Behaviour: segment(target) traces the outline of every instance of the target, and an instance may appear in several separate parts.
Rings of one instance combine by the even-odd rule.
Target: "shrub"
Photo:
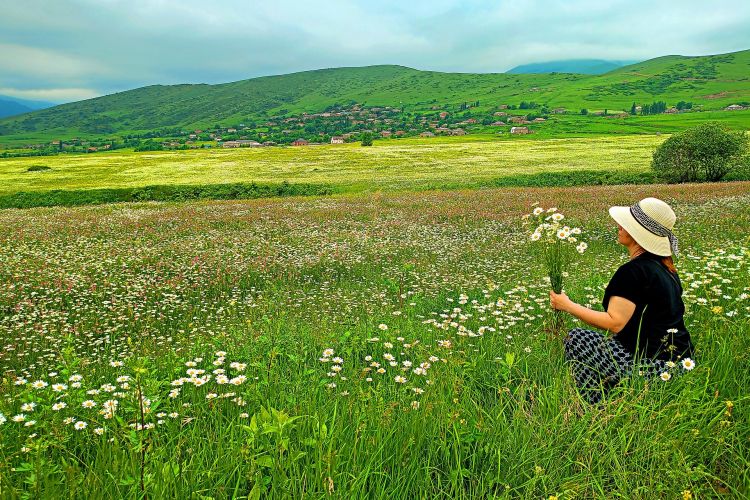
[[[46,171],[51,170],[51,168],[47,166],[43,165],[33,165],[27,168],[27,172],[33,172]]]
[[[373,144],[373,136],[371,133],[367,132],[362,134],[361,141],[361,146],[372,146]]]
[[[710,181],[709,182],[719,181],[734,169],[739,167],[743,154],[748,150],[748,139],[743,131],[731,131],[714,122],[709,122],[686,130],[669,138],[657,148],[653,155],[651,166],[658,178],[668,183]]]

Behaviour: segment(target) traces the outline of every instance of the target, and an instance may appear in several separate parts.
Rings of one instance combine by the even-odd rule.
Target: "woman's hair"
[[[660,260],[663,265],[673,274],[677,274],[677,270],[673,260],[672,256],[663,257],[665,256],[657,256],[649,251],[644,252],[649,255],[653,258]]]
[[[662,265],[663,263],[671,273],[676,274],[677,272],[672,256],[667,256],[669,257],[662,257],[661,259]]]

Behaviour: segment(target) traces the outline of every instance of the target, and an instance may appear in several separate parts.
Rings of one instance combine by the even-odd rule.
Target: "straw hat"
[[[677,239],[672,232],[676,218],[675,213],[667,203],[656,198],[649,197],[642,200],[629,207],[614,206],[609,209],[610,216],[631,235],[634,240],[645,250],[656,255],[666,257],[678,253]]]

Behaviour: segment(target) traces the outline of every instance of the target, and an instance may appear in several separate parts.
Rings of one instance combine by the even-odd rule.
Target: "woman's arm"
[[[567,312],[588,324],[594,327],[610,331],[616,334],[622,330],[635,312],[636,305],[629,300],[618,296],[612,296],[609,301],[608,306],[608,310],[604,312],[595,311],[574,302],[564,293],[558,294],[550,290],[550,300],[551,306],[555,309]]]

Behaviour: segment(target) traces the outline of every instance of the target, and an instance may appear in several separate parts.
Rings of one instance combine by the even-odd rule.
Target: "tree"
[[[373,137],[372,133],[368,132],[366,132],[362,134],[361,139],[361,146],[372,146],[373,144]]]
[[[649,105],[643,105],[641,110],[642,115],[647,115],[658,114],[663,113],[666,109],[666,102],[662,101],[657,101]]]
[[[634,101],[630,110],[630,114],[632,115],[636,115],[637,111],[637,107],[635,102]]]
[[[719,181],[735,168],[742,168],[741,164],[742,156],[748,151],[748,139],[743,131],[731,131],[715,122],[707,122],[674,135],[668,139],[657,148],[653,155],[651,166],[660,179],[669,183],[706,181],[711,182]]]
[[[588,113],[588,109],[584,108],[582,108],[580,112],[581,115],[587,115]]]

